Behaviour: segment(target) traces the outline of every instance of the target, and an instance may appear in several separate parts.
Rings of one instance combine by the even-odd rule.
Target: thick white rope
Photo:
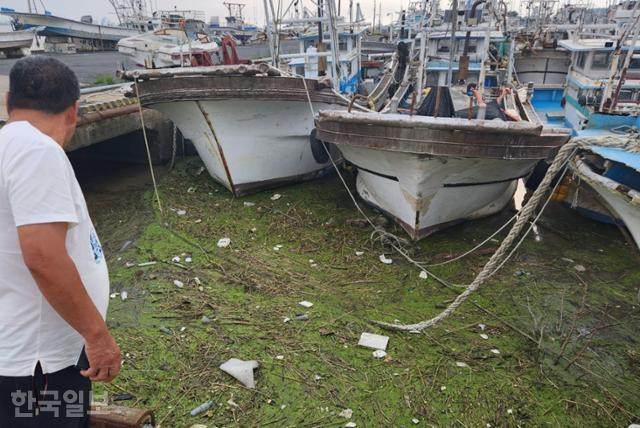
[[[137,79],[133,81],[136,93],[136,96],[138,100],[139,112],[141,123],[142,130],[147,153],[148,161],[155,195],[160,213],[163,213],[162,207],[154,172],[149,143],[146,130],[143,112],[142,105],[140,100],[138,88]]]
[[[448,307],[435,317],[415,324],[396,324],[377,321],[371,321],[385,329],[405,331],[419,331],[435,325],[448,317],[467,300],[470,295],[477,290],[484,281],[493,275],[503,266],[514,251],[507,252],[515,240],[522,231],[539,204],[550,187],[551,182],[560,171],[566,168],[566,164],[579,148],[584,148],[593,145],[617,148],[636,152],[640,152],[640,143],[637,138],[608,136],[606,137],[576,138],[562,146],[537,189],[518,215],[518,219],[500,246],[473,281]],[[541,217],[542,209],[535,219]],[[518,244],[522,243],[523,237]],[[533,228],[533,223],[529,229]]]

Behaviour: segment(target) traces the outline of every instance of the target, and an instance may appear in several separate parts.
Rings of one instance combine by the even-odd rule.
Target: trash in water
[[[350,420],[353,415],[353,410],[348,408],[343,410],[337,415],[339,416]]]
[[[303,313],[301,314],[296,314],[295,319],[297,321],[307,321],[310,319],[308,315]]]
[[[191,257],[187,257],[184,259],[185,263],[190,263],[192,262],[192,258]]]
[[[478,327],[482,330],[480,331],[484,331],[486,327],[486,325],[482,323],[481,323],[479,325],[478,323]]]
[[[179,209],[181,210],[176,210],[176,214],[180,216],[183,216],[187,214],[186,210],[185,210]]]
[[[176,256],[172,258],[172,262],[175,263],[179,263],[181,260],[181,258],[177,256]]]
[[[412,423],[417,425],[420,421],[416,418],[413,418],[412,421]]]
[[[275,359],[280,360],[284,360],[284,356],[282,355],[277,355],[275,358]]]
[[[317,381],[322,380],[322,377],[318,375],[315,375],[314,377],[314,381],[315,380]]]
[[[284,323],[287,323],[291,321],[291,319],[287,317],[284,317],[283,320]]]
[[[579,264],[574,266],[574,269],[579,272],[585,272],[586,270],[586,269],[583,265],[579,265]]]
[[[377,349],[379,350],[376,350],[372,353],[373,357],[378,359],[386,357],[387,353],[385,351],[381,350]]]
[[[181,288],[185,287],[184,286],[184,283],[182,281],[178,280],[174,280],[173,283],[176,287]]]
[[[298,304],[306,308],[311,308],[313,305],[314,304],[308,301],[302,301]]]
[[[135,397],[131,394],[127,393],[119,393],[121,394],[116,394],[111,397],[113,402],[118,401],[125,401],[133,399]]]
[[[447,389],[446,386],[441,386],[440,389],[441,391],[445,391]]]
[[[128,297],[128,292],[124,290],[123,290],[120,295],[122,301],[125,301]]]
[[[142,267],[151,266],[157,264],[157,262],[153,261],[149,261],[151,262],[145,262],[137,264],[138,267]]]
[[[467,364],[463,362],[456,362],[456,366],[462,368],[470,367],[467,365],[469,364]]]
[[[355,428],[357,426],[356,423],[352,422],[347,422],[349,423],[345,424],[345,428]]]
[[[255,389],[255,383],[253,371],[254,369],[258,368],[258,362],[254,360],[246,361],[234,358],[231,358],[220,366],[221,370],[227,373],[236,379],[248,388]]]
[[[173,334],[172,330],[164,326],[161,326],[160,328],[159,326],[159,330],[164,333],[169,334]]]
[[[129,240],[122,245],[122,246],[119,251],[122,252],[126,251],[130,245],[131,245],[133,241]]]
[[[501,353],[500,352],[498,349],[491,349],[490,352],[492,352],[492,353],[497,355]]]
[[[198,277],[194,277],[194,283],[199,286],[201,285],[201,281]]]
[[[481,335],[480,333],[480,337],[486,340],[489,338],[487,334],[482,333]]]
[[[192,410],[191,409],[190,415],[192,416],[196,416],[206,411],[213,406],[214,402],[211,400],[200,405]]]
[[[275,201],[281,198],[282,196],[283,195],[277,193],[273,195],[270,199],[273,201]]]
[[[184,332],[186,329],[186,327],[184,326],[180,328],[180,332]]]
[[[111,293],[110,296],[111,299],[117,298],[116,297],[120,294],[116,292],[115,293]]]
[[[386,336],[369,333],[362,333],[358,343],[359,346],[367,347],[373,349],[382,350],[386,350],[388,343],[390,337]]]
[[[355,251],[355,255],[357,256],[361,256],[364,255],[364,251]]]
[[[388,258],[383,254],[379,256],[379,260],[383,263],[386,264],[392,264],[393,260],[389,258]]]
[[[251,207],[255,206],[255,203],[253,202],[244,202],[244,206],[247,207]]]
[[[428,277],[428,273],[426,271],[422,270],[419,275],[419,278],[423,279],[427,279]]]
[[[220,248],[224,248],[228,247],[231,242],[231,239],[229,238],[222,238],[218,240],[217,246]]]

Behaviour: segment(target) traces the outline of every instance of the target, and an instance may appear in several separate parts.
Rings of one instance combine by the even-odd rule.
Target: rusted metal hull
[[[319,140],[337,144],[345,159],[358,167],[357,191],[364,200],[391,215],[416,240],[441,229],[463,221],[491,215],[503,209],[512,199],[519,178],[526,176],[533,168],[538,160],[546,158],[552,150],[569,140],[568,134],[544,130],[539,126],[528,124],[513,126],[509,123],[494,121],[490,122],[459,119],[415,117],[374,114],[351,114],[340,112],[320,112],[315,123]]]
[[[196,75],[147,80],[139,83],[139,98],[142,104],[162,112],[176,124],[184,136],[193,142],[210,175],[237,196],[297,181],[314,178],[322,174],[331,163],[321,144],[309,138],[314,125],[313,114],[309,105],[309,99],[315,110],[322,108],[339,108],[347,104],[315,80],[275,76],[217,75],[202,76]]]

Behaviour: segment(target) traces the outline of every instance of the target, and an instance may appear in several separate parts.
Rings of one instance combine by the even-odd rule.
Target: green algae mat
[[[418,334],[379,330],[370,320],[411,323],[436,316],[462,289],[443,286],[382,244],[370,240],[372,229],[363,225],[346,191],[336,176],[236,199],[209,178],[197,158],[187,158],[158,179],[163,213],[155,205],[146,170],[136,183],[117,187],[111,179],[94,186],[83,182],[90,209],[109,260],[112,291],[108,321],[123,352],[122,374],[112,384],[96,385],[96,393],[113,399],[126,392],[134,397],[119,404],[153,409],[162,426],[238,426],[309,427],[339,426],[376,427],[446,426],[475,427],[520,426],[623,426],[640,421],[640,258],[615,227],[591,222],[564,206],[552,203],[541,219],[538,235],[528,237],[515,256],[449,319]],[[431,263],[443,262],[472,248],[504,224],[514,212],[507,210],[496,216],[456,226],[405,247],[414,259]],[[469,284],[500,242],[493,240],[483,249],[459,261],[433,268],[433,272],[455,284]],[[258,361],[255,390],[248,389],[218,367],[230,358]],[[386,358],[374,359],[372,350],[357,345],[363,331],[390,336]],[[366,207],[366,213],[398,236],[404,236],[401,229]],[[211,399],[213,406],[195,417],[190,411]],[[221,238],[230,238],[229,246],[218,247]],[[302,300],[314,303],[310,309],[299,305]],[[383,253],[392,263],[380,263]]]

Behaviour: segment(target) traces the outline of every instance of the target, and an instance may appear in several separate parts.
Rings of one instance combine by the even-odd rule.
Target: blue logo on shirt
[[[102,248],[95,230],[92,230],[90,236],[90,240],[91,248],[93,253],[94,259],[97,264],[100,263],[104,256]]]

